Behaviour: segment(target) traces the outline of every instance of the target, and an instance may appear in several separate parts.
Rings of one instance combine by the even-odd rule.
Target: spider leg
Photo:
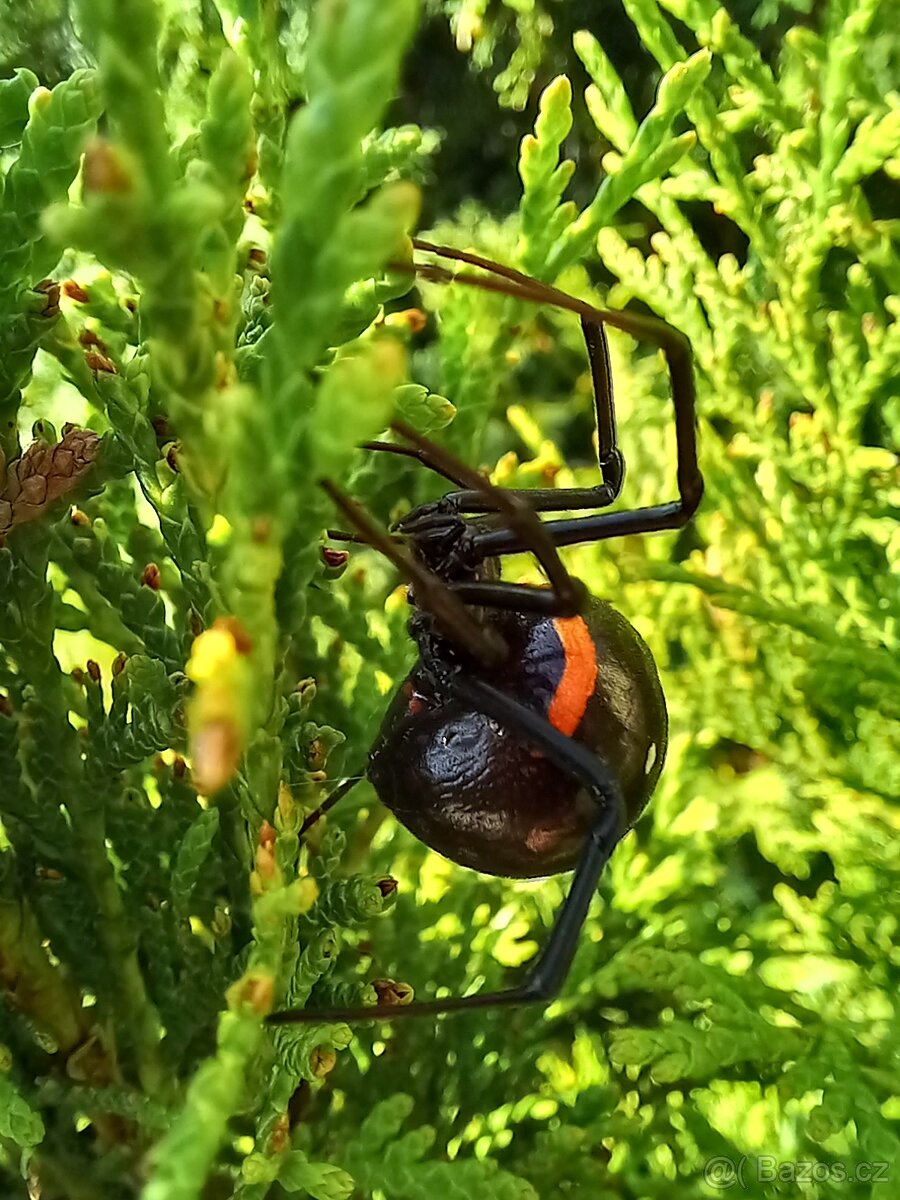
[[[429,449],[422,446],[407,446],[396,443],[380,441],[372,441],[359,444],[361,449],[379,452],[387,452],[413,459],[430,470],[440,475],[460,487],[464,486],[460,480],[453,474],[449,474],[445,465],[438,465],[430,453]]]
[[[347,531],[328,528],[325,533],[330,540],[363,545],[369,544],[364,537],[359,534],[351,533]],[[395,541],[402,542],[402,538],[391,535]]]
[[[597,310],[604,321],[658,346],[665,356],[671,383],[675,419],[678,498],[672,501],[647,507],[546,522],[547,535],[557,547],[630,535],[670,530],[684,526],[697,509],[703,494],[703,479],[698,465],[695,424],[695,395],[689,342],[678,331],[664,322],[638,314]],[[485,530],[475,537],[476,548],[481,555],[489,557],[527,551],[530,547],[513,529]]]
[[[516,489],[504,489],[505,494],[524,499],[535,512],[546,512],[604,508],[613,503],[621,492],[625,476],[625,461],[617,442],[612,376],[608,343],[603,324],[582,315],[581,326],[587,348],[593,383],[595,421],[598,443],[598,463],[603,483],[591,487]],[[460,512],[475,514],[496,511],[496,506],[490,497],[470,489],[448,494],[446,499],[457,506]]]
[[[612,503],[621,491],[625,470],[624,460],[617,445],[611,369],[607,339],[602,324],[582,316],[581,323],[592,373],[598,448],[598,460],[603,480],[601,485],[587,488],[547,489],[506,489],[507,493],[525,500],[537,512],[603,508]],[[483,513],[497,510],[491,498],[481,492],[465,488],[465,484],[447,462],[439,462],[429,448],[423,445],[411,446],[377,440],[360,444],[360,449],[390,453],[410,458],[464,490],[448,494],[447,499],[465,513]]]
[[[603,323],[582,315],[581,328],[587,348],[594,393],[594,415],[596,431],[596,450],[602,483],[593,487],[550,487],[504,488],[504,494],[525,500],[534,512],[560,512],[575,509],[604,509],[616,500],[625,479],[625,460],[618,446],[616,434],[616,409],[614,405],[610,349]],[[450,493],[444,498],[463,512],[497,512],[497,505],[485,491],[464,490]],[[411,448],[405,451],[462,488],[461,482],[447,470],[437,467],[432,456],[422,457],[421,452]],[[369,449],[395,449],[394,444],[370,443]]]
[[[603,323],[589,306],[576,301],[592,374],[596,426],[598,439],[598,461],[603,481],[601,485],[589,488],[513,490],[513,494],[526,497],[533,510],[541,512],[604,508],[613,502],[621,491],[625,470],[624,459],[617,445],[613,385],[608,343]],[[399,269],[411,270],[423,277],[442,282],[458,281],[535,303],[547,303],[556,307],[571,308],[571,304],[561,304],[560,298],[571,302],[571,297],[516,270],[470,252],[458,251],[413,238],[413,246],[417,249],[478,267],[506,281],[465,274],[454,274],[436,264],[391,264]],[[461,512],[477,513],[496,511],[484,495],[473,491],[450,494]],[[389,448],[383,444],[372,444],[369,448]],[[432,461],[424,464],[437,471]],[[451,474],[445,477],[457,482]],[[413,451],[410,456],[420,457]]]
[[[632,534],[666,530],[683,527],[697,509],[703,493],[703,482],[697,459],[695,427],[695,397],[690,346],[685,336],[660,319],[622,310],[599,309],[556,288],[478,255],[414,239],[414,248],[488,271],[499,279],[463,272],[455,274],[440,266],[427,264],[411,268],[426,277],[447,282],[463,282],[469,285],[559,307],[578,314],[590,328],[611,326],[659,347],[664,354],[670,376],[676,428],[678,499],[672,502],[611,514],[600,514],[550,522],[545,525],[556,547]],[[477,538],[478,549],[487,557],[527,551],[530,547],[512,529],[486,531]],[[603,367],[592,353],[595,387],[598,397],[603,397]],[[602,457],[603,435],[601,428],[604,407],[602,399],[598,401],[598,432]],[[613,416],[610,389],[609,416]],[[614,439],[614,426],[609,432]],[[569,503],[570,508],[582,506]]]
[[[364,771],[360,770],[343,781],[335,787],[324,801],[314,810],[306,816],[299,831],[301,837],[324,816],[358,783],[365,777]]]
[[[266,1023],[276,1025],[316,1022],[378,1020],[547,1002],[559,993],[570,968],[591,900],[604,867],[625,830],[624,806],[619,786],[604,764],[582,745],[559,732],[545,718],[482,680],[456,675],[451,684],[458,697],[522,736],[582,783],[597,803],[596,819],[588,835],[567,896],[560,909],[546,945],[522,985],[497,992],[417,1002],[404,1006],[379,1006],[317,1010],[287,1010],[270,1014]]]

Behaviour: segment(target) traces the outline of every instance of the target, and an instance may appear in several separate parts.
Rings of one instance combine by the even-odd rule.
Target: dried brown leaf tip
[[[270,1155],[280,1154],[290,1147],[290,1123],[287,1113],[282,1113],[277,1118],[270,1132],[267,1150]]]
[[[252,638],[237,618],[227,616],[218,618],[214,623],[213,628],[222,630],[230,634],[233,640],[236,652],[241,655],[246,655],[250,653],[253,647]]]
[[[117,374],[117,368],[114,361],[109,357],[108,348],[101,338],[92,329],[84,328],[78,336],[78,341],[85,350],[85,360],[91,371],[112,374]]]
[[[162,579],[159,566],[155,563],[150,563],[145,566],[140,579],[141,585],[158,592],[162,586]]]
[[[110,194],[129,195],[133,190],[134,183],[132,173],[122,153],[101,138],[93,138],[85,148],[83,175],[85,194]]]
[[[83,286],[73,279],[64,281],[62,288],[62,292],[68,298],[78,303],[88,303],[90,298],[88,291]]]
[[[410,1004],[414,997],[414,990],[408,983],[387,979],[372,980],[372,986],[376,993],[379,1005],[386,1006],[404,1006]]]
[[[38,519],[57,501],[75,489],[94,464],[100,449],[100,437],[92,431],[72,427],[67,430],[59,442],[49,446],[36,440],[20,457],[7,465],[5,475],[0,468],[0,542],[16,526]]]
[[[332,1048],[325,1046],[317,1046],[311,1051],[309,1060],[311,1072],[315,1078],[323,1078],[333,1070],[337,1060],[336,1052]]]
[[[390,314],[386,322],[391,325],[405,327],[410,333],[415,334],[421,333],[427,325],[427,319],[425,313],[417,308],[411,308]]]
[[[258,1014],[265,1017],[271,1009],[274,995],[274,981],[271,976],[263,972],[250,972],[242,977],[228,989],[226,996],[229,1006],[233,1011],[248,1006]]]
[[[85,360],[90,370],[96,373],[117,374],[117,369],[115,363],[106,355],[97,349],[92,349],[85,352]]]
[[[45,279],[36,284],[34,290],[45,297],[45,304],[42,310],[42,315],[50,319],[54,318],[59,315],[60,309],[59,304],[61,291],[60,286],[56,281]]]
[[[345,550],[340,550],[325,546],[321,547],[321,554],[322,560],[325,566],[331,569],[337,569],[346,565],[349,559],[349,553]]]

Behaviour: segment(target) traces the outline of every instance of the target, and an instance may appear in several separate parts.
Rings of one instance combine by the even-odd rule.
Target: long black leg
[[[602,470],[617,450],[613,380],[608,341],[602,322],[593,321],[582,315],[581,326],[591,367],[595,404],[595,414],[598,439],[598,458]]]
[[[552,541],[546,536],[544,524],[526,502],[492,484],[441,447],[433,443],[402,422],[394,422],[393,430],[409,441],[431,468],[450,477],[457,477],[478,492],[497,496],[495,504],[510,526],[522,536],[546,572],[551,587],[541,588],[495,581],[445,583],[372,519],[364,510],[327,479],[322,485],[358,532],[350,536],[381,551],[414,587],[417,606],[430,613],[453,640],[481,663],[493,666],[504,658],[508,649],[495,627],[477,619],[468,606],[491,607],[558,616],[574,615],[581,610],[587,594],[583,583],[568,574]],[[439,512],[431,515],[439,525],[446,520]]]
[[[490,271],[503,280],[466,273],[453,273],[437,265],[418,266],[416,270],[427,277],[447,282],[460,281],[487,290],[511,294],[539,303],[549,303],[579,314],[589,327],[611,326],[659,347],[665,356],[671,382],[676,430],[678,499],[669,503],[611,514],[601,514],[545,523],[550,536],[557,546],[626,535],[679,528],[695,513],[703,493],[703,482],[697,459],[695,427],[695,398],[690,347],[686,338],[671,326],[659,319],[625,311],[598,309],[566,293],[478,255],[415,240],[414,247]],[[514,529],[485,531],[476,538],[477,549],[486,557],[521,552],[531,549]],[[602,396],[603,366],[595,367],[595,389],[599,375]],[[598,430],[604,407],[598,403]],[[569,501],[567,508],[577,507]]]
[[[317,808],[307,815],[302,824],[299,832],[301,836],[313,826],[364,778],[364,772],[360,772],[349,777],[335,787],[326,799]]]
[[[384,452],[412,459],[428,469],[460,487],[464,487],[463,482],[453,474],[448,473],[446,465],[437,465],[427,449],[420,446],[410,446],[397,443],[374,440],[360,443],[360,449],[378,452]],[[366,539],[359,534],[330,529],[326,532],[331,540],[366,544]]]
[[[674,530],[684,526],[696,510],[700,496],[687,504],[681,499],[669,503],[613,513],[581,517],[544,523],[556,547],[562,547],[632,535]],[[475,542],[479,554],[484,558],[528,552],[530,548],[525,540],[517,537],[513,531],[503,529],[476,535]]]
[[[608,343],[602,323],[581,316],[581,325],[587,348],[593,383],[596,431],[598,439],[598,461],[603,484],[587,488],[504,489],[507,493],[525,500],[535,512],[547,512],[605,508],[614,502],[620,493],[625,478],[625,460],[617,444],[612,378]],[[496,506],[490,498],[481,493],[464,490],[448,495],[447,499],[458,507],[460,512],[473,514],[496,511]]]
[[[583,317],[581,322],[588,351],[594,386],[596,426],[598,437],[598,461],[603,481],[601,485],[587,488],[547,489],[504,489],[507,494],[525,500],[534,511],[543,512],[603,508],[614,502],[621,490],[625,471],[624,459],[617,446],[612,383],[608,345],[602,325]],[[444,497],[462,513],[484,513],[497,510],[491,497],[479,491],[467,489],[456,473],[450,471],[448,463],[439,464],[428,449],[381,441],[361,443],[360,449],[391,453],[412,459],[463,489]]]
[[[481,680],[458,676],[451,683],[459,698],[522,736],[583,784],[597,803],[597,817],[588,835],[569,890],[544,949],[522,985],[504,991],[412,1003],[405,1006],[384,1006],[314,1010],[288,1010],[271,1014],[266,1022],[275,1025],[316,1022],[382,1020],[533,1003],[546,1003],[559,993],[568,973],[598,880],[625,828],[625,810],[619,786],[604,764],[583,746],[557,731],[544,717]]]
[[[603,323],[588,311],[591,306],[583,305],[579,311],[593,382],[595,417],[598,440],[598,460],[603,484],[589,488],[511,490],[513,494],[526,498],[533,509],[540,512],[603,508],[614,502],[621,490],[625,469],[624,459],[617,445],[613,384],[608,342]],[[427,278],[450,282],[458,280],[536,303],[548,303],[561,307],[558,297],[571,298],[524,274],[475,254],[438,246],[414,238],[414,248],[476,266],[507,281],[504,285],[481,277],[451,274],[443,268],[429,264],[393,264],[401,269],[410,269]],[[475,513],[495,511],[488,497],[478,492],[468,490],[450,495],[460,512]],[[438,470],[431,461],[422,458],[414,451],[406,452],[434,470]],[[368,449],[394,449],[388,443],[370,443]]]
[[[562,604],[558,595],[552,588],[523,584],[516,584],[503,581],[472,581],[448,585],[456,597],[468,605],[553,617],[575,616],[578,610],[567,604]]]
[[[581,517],[545,523],[545,528],[556,547],[629,535],[675,529],[685,525],[696,510],[703,495],[703,481],[697,459],[695,423],[695,397],[689,344],[683,336],[663,322],[634,314],[616,314],[618,326],[623,327],[621,317],[628,316],[628,331],[657,345],[663,350],[669,371],[676,422],[677,472],[678,500],[639,509]],[[527,551],[529,547],[516,531],[499,529],[480,533],[474,538],[477,551],[485,557]]]
[[[428,450],[420,446],[408,446],[396,443],[377,441],[371,441],[360,444],[360,448],[366,450],[391,453],[413,459],[423,466],[460,487],[465,485],[454,474],[450,474],[446,466],[437,464]]]
[[[342,530],[330,529],[325,530],[327,535],[330,540],[363,545],[369,544],[362,535]],[[404,540],[399,537],[393,537],[393,540],[400,542]]]

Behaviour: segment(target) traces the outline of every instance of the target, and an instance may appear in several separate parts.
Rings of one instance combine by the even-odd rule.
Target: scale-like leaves
[[[412,0],[281,6],[102,0],[79,7],[95,66],[46,91],[27,69],[1,82],[0,337],[0,998],[0,1173],[10,1194],[81,1189],[90,1200],[331,1197],[699,1196],[708,1160],[838,1163],[847,1170],[896,1159],[898,847],[896,467],[899,261],[886,199],[899,172],[895,39],[884,5],[835,3],[785,35],[776,51],[713,0],[624,0],[658,75],[628,63],[616,21],[563,37],[564,5],[435,1],[504,102],[530,114],[440,120],[451,157],[467,123],[479,166],[521,135],[519,212],[495,220],[446,176],[436,135],[410,124],[419,63],[401,64],[419,13]],[[507,988],[531,962],[564,895],[566,881],[504,882],[457,870],[400,831],[364,781],[301,837],[301,826],[346,775],[357,780],[391,694],[412,660],[406,593],[381,557],[342,539],[339,520],[317,482],[324,472],[387,525],[446,484],[408,459],[356,449],[397,414],[513,487],[592,486],[589,380],[576,319],[459,285],[422,287],[387,264],[407,258],[419,201],[411,181],[427,182],[425,213],[455,211],[428,237],[519,264],[602,306],[638,303],[679,328],[693,345],[706,502],[687,531],[566,550],[571,569],[623,611],[652,645],[667,691],[671,733],[667,764],[648,816],[618,848],[600,886],[564,993],[550,1008],[461,1015],[446,1021],[262,1028],[272,1007],[370,1004]],[[610,336],[629,508],[672,498],[672,408],[658,357]],[[595,251],[613,287],[596,289]]]

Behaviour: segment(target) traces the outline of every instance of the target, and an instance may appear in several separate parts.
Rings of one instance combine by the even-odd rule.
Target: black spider
[[[368,776],[384,804],[423,842],[461,865],[507,877],[541,877],[574,868],[573,882],[545,947],[522,985],[505,991],[391,1006],[282,1011],[269,1016],[270,1023],[394,1018],[548,1000],[558,993],[567,974],[597,881],[614,848],[643,812],[659,777],[667,747],[667,717],[662,690],[649,648],[623,616],[566,571],[557,547],[681,527],[694,514],[704,490],[696,453],[693,379],[689,343],[661,320],[624,311],[602,310],[483,257],[415,240],[415,248],[479,268],[491,274],[455,273],[435,264],[416,264],[415,272],[431,280],[461,282],[569,310],[580,316],[593,376],[601,483],[593,488],[502,490],[400,421],[391,427],[404,443],[368,442],[369,450],[411,456],[455,485],[456,490],[407,514],[392,537],[329,480],[322,483],[362,541],[380,550],[408,581],[414,610],[408,630],[419,648],[419,660],[394,696],[369,757]],[[607,324],[660,347],[668,364],[675,412],[678,499],[648,507],[542,521],[537,513],[605,509],[620,495],[625,463],[617,444]],[[523,551],[533,553],[549,580],[547,588],[516,584],[499,579],[498,558]],[[307,821],[308,825],[349,789],[346,783]]]

